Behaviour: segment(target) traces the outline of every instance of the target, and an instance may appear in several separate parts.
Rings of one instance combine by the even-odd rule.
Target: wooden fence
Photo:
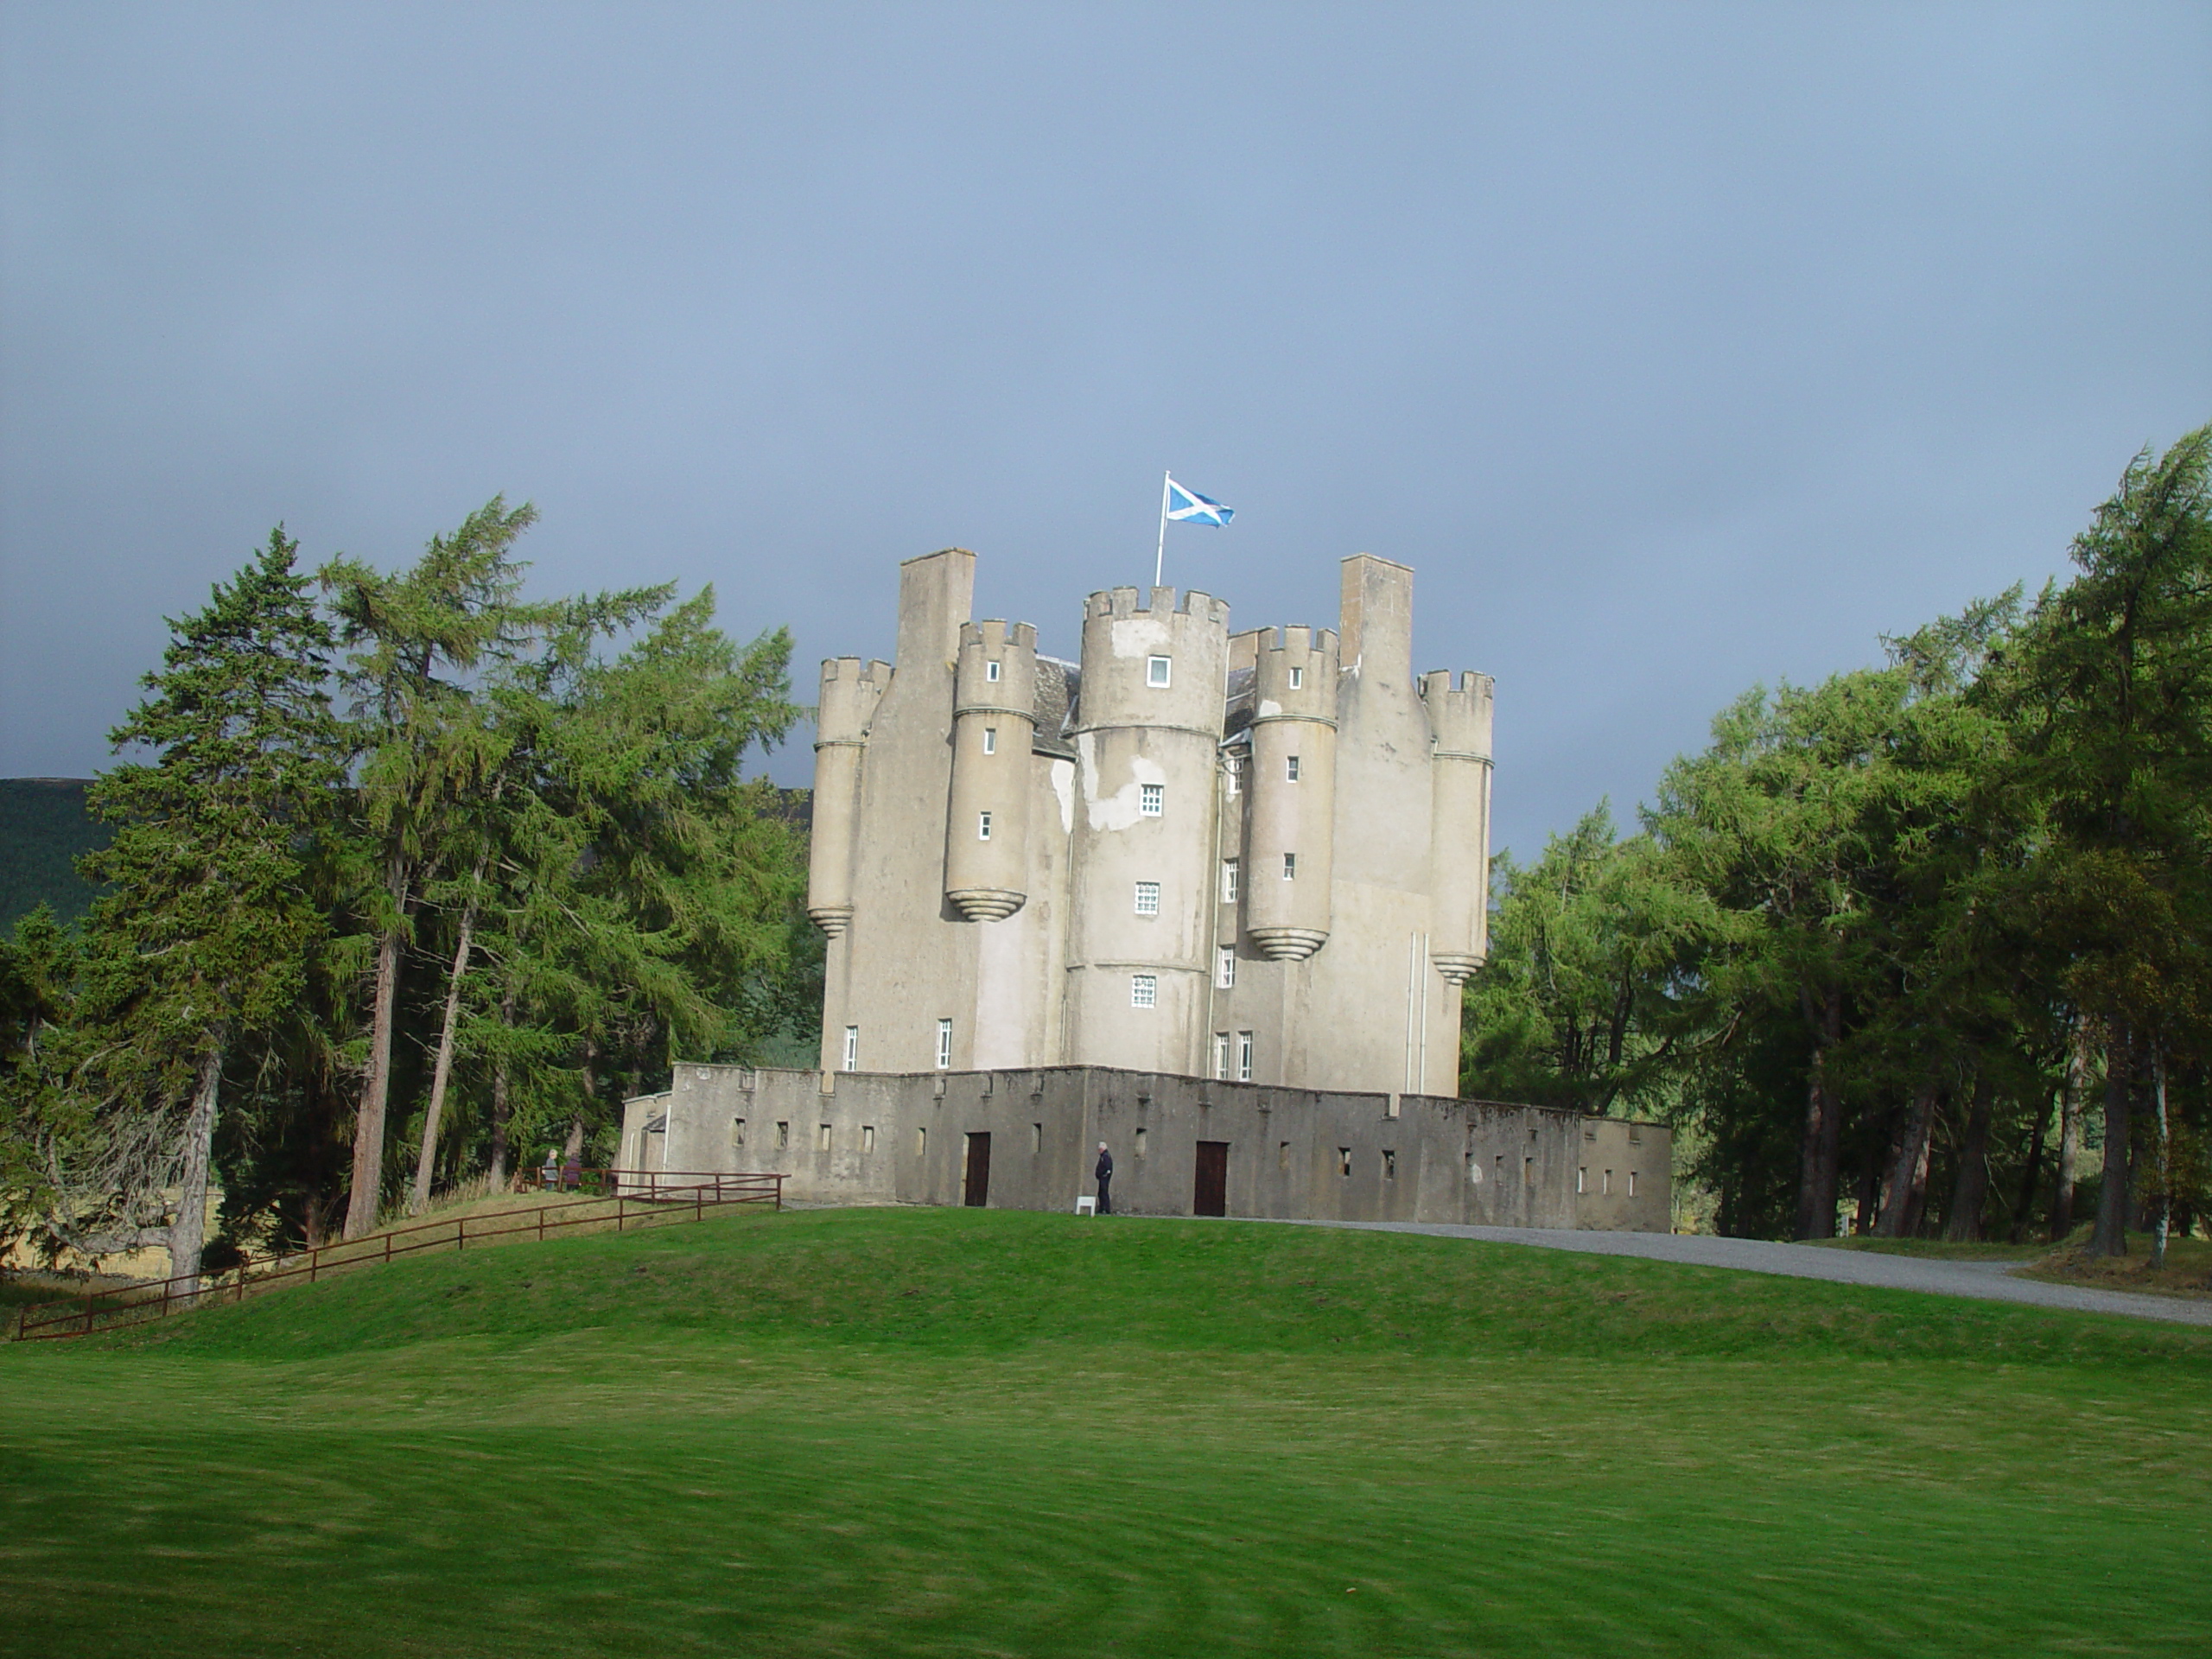
[[[702,1220],[709,1211],[732,1205],[765,1205],[781,1210],[782,1175],[595,1170],[570,1173],[598,1193],[543,1204],[526,1211],[498,1211],[415,1224],[368,1237],[250,1262],[230,1274],[179,1277],[86,1294],[59,1303],[26,1306],[18,1315],[16,1341],[61,1339],[165,1318],[171,1313],[225,1300],[241,1301],[250,1293],[415,1254],[524,1235],[542,1241],[550,1233],[578,1227],[609,1227],[617,1231],[656,1222]]]

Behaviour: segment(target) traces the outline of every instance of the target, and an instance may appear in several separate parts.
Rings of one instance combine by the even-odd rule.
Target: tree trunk
[[[1967,1127],[1946,1224],[1945,1237],[1951,1242],[1970,1242],[1980,1239],[1989,1180],[1987,1144],[1993,1108],[1993,1090],[1986,1072],[1978,1073],[1973,1086]]]
[[[1795,1235],[1799,1240],[1834,1236],[1840,1175],[1841,1104],[1826,1073],[1827,1056],[1840,1037],[1841,1006],[1840,995],[1830,994],[1808,1000],[1808,1015],[1813,1015],[1816,1040],[1808,1078],[1807,1115],[1801,1151],[1801,1187]]]
[[[370,1045],[356,1124],[348,1206],[343,1236],[350,1241],[373,1230],[378,1220],[397,984],[400,972],[407,876],[404,866],[396,859],[389,868],[389,884],[394,907],[393,920],[378,938]]]
[[[2060,1137],[2050,1236],[2054,1243],[2063,1243],[2072,1230],[2082,1138],[2082,1113],[2087,1084],[2088,1064],[2086,1025],[2077,1022],[2070,1042],[2060,1108]]]
[[[1919,1212],[1924,1201],[1933,1122],[1939,1090],[1936,1081],[1929,1080],[1916,1093],[1890,1179],[1890,1198],[1876,1224],[1878,1236],[1894,1238],[1907,1236],[1916,1229]]]
[[[176,1212],[168,1231],[168,1250],[172,1276],[188,1280],[184,1294],[197,1293],[205,1243],[212,1142],[217,1112],[223,1052],[220,1043],[212,1044],[196,1071],[193,1103],[183,1130],[181,1190]]]
[[[410,1201],[410,1211],[420,1211],[428,1203],[439,1130],[453,1066],[461,987],[467,969],[477,909],[472,899],[464,909],[444,1007],[442,1027]],[[481,880],[484,867],[480,863],[476,880]]]
[[[2153,1240],[2152,1266],[2156,1270],[2165,1267],[2171,1205],[2171,1147],[2166,1079],[2163,1046],[2154,1045],[2152,1053],[2157,1142],[2157,1209]]]
[[[2105,1084],[2103,1172],[2096,1223],[2090,1246],[2092,1254],[2101,1256],[2119,1256],[2126,1255],[2126,1225],[2129,1198],[2130,1092],[2133,1072],[2132,1033],[2127,1021],[2118,1018],[2112,1022],[2107,1045],[2107,1076]]]
[[[2049,1105],[2038,1117],[2032,1131],[2018,1196],[2009,1235],[2010,1242],[2018,1244],[2024,1239],[2032,1219],[2032,1208],[2040,1180],[2040,1171],[2050,1116]]]
[[[509,1182],[509,1127],[511,1117],[509,1057],[503,1047],[494,1057],[492,1085],[489,1186],[495,1192],[505,1190]],[[512,1028],[517,1002],[512,988],[504,992],[499,1007],[502,1027]]]

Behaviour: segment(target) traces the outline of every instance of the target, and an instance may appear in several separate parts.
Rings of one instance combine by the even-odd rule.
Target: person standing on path
[[[1094,1173],[1097,1185],[1096,1214],[1104,1215],[1111,1213],[1109,1190],[1114,1165],[1107,1143],[1101,1141],[1098,1147],[1098,1156]]]

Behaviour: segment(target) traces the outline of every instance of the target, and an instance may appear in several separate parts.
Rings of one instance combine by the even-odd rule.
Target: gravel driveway
[[[1798,1244],[1710,1236],[1418,1224],[1313,1222],[1287,1224],[1344,1227],[1465,1238],[1604,1255],[1634,1256],[1731,1269],[2212,1326],[2212,1302],[2041,1282],[2012,1276],[2009,1262],[1942,1261]]]

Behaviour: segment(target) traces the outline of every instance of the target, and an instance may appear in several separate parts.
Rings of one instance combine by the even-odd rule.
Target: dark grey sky
[[[1231,529],[1170,531],[1168,579],[1225,595],[1239,624],[1333,620],[1337,560],[1368,550],[1415,566],[1420,665],[1484,668],[1498,677],[1498,840],[1524,852],[1608,792],[1624,814],[1737,691],[1871,661],[1878,635],[2050,571],[2133,449],[2212,416],[2212,7],[1235,6],[21,5],[0,16],[0,775],[89,773],[166,631],[282,519],[316,560],[340,550],[394,565],[498,490],[543,512],[526,546],[545,588],[711,580],[734,631],[792,625],[804,698],[823,654],[889,654],[896,562],[950,543],[979,550],[979,611],[1033,620],[1047,649],[1072,655],[1084,592],[1149,578],[1161,467],[1238,507]],[[773,769],[789,782],[809,773],[804,738]]]

